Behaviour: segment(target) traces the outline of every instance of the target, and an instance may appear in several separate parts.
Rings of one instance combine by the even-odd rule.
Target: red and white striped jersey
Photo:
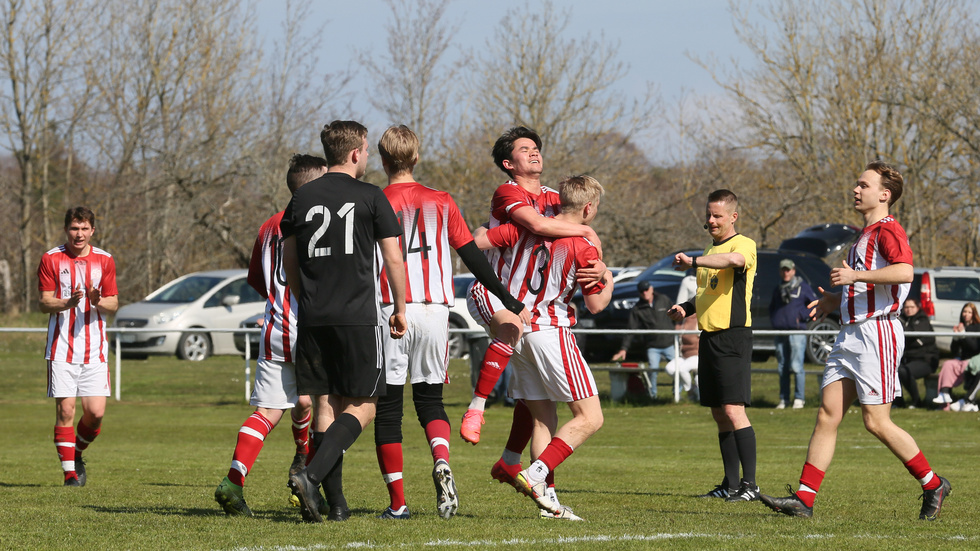
[[[454,305],[454,294],[452,264],[450,248],[457,249],[472,241],[473,237],[452,197],[449,193],[411,182],[390,184],[383,190],[403,229],[403,233],[399,238],[406,270],[406,303],[430,303]],[[379,248],[377,256],[380,269],[381,304],[391,304],[393,300]]]
[[[85,296],[75,308],[61,311],[49,316],[45,359],[78,364],[100,363],[107,362],[108,344],[105,330],[107,321]],[[103,297],[118,295],[114,260],[108,252],[92,246],[88,255],[81,257],[73,256],[63,244],[46,252],[41,258],[38,269],[39,292],[53,291],[57,298],[70,299],[73,289],[99,288]]]
[[[491,201],[491,212],[489,220],[489,229],[511,222],[511,212],[522,206],[529,206],[533,208],[541,215],[547,217],[553,217],[561,212],[559,193],[555,190],[546,186],[542,186],[542,192],[537,195],[530,193],[512,180],[498,187],[495,191]],[[509,256],[510,250],[497,248],[484,251],[491,266],[503,282],[509,277],[510,267],[513,263],[514,259]]]
[[[489,230],[487,237],[494,246],[512,249],[514,260],[510,277],[503,282],[511,294],[523,302],[531,314],[531,330],[535,331],[543,327],[572,327],[576,322],[573,312],[569,311],[568,305],[579,286],[576,281],[576,274],[579,269],[590,267],[590,260],[598,260],[598,251],[590,241],[582,237],[550,238],[536,235],[516,224],[506,224]],[[597,285],[585,293],[591,295],[602,291]],[[487,292],[480,286],[480,292]]]
[[[846,263],[853,269],[859,271],[867,271],[880,269],[892,264],[903,263],[913,265],[913,255],[907,235],[899,223],[890,215],[875,223],[865,227],[856,242],[851,246]],[[909,283],[890,285],[857,282],[843,287],[841,303],[841,315],[843,324],[852,324],[871,318],[899,313],[911,287]]]
[[[279,227],[284,212],[280,212],[271,217],[261,226],[254,244],[248,271],[247,282],[267,300],[259,340],[259,359],[273,361],[292,362],[297,339],[296,325],[297,319],[297,301],[288,288],[282,262],[282,235]]]

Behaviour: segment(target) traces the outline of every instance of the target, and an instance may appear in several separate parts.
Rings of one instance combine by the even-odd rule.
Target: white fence
[[[224,333],[240,333],[245,335],[244,369],[244,394],[246,402],[251,398],[251,336],[259,334],[260,328],[209,329],[205,328],[185,328],[179,332]],[[158,329],[108,327],[107,333],[114,336],[113,340],[115,353],[114,398],[121,401],[122,360],[121,335],[128,333],[161,333]],[[636,335],[653,334],[669,334],[674,336],[675,357],[680,357],[680,336],[686,334],[699,334],[698,330],[635,330],[573,329],[574,334],[632,334]],[[838,331],[817,331],[753,330],[753,336],[773,336],[799,334],[810,335],[836,336]],[[942,337],[951,336],[961,336],[965,334],[949,331],[940,331],[936,332],[908,332],[904,335],[913,337],[926,336]],[[0,333],[47,333],[47,328],[0,328]],[[673,392],[674,401],[678,402],[681,396],[679,371],[674,373]],[[480,335],[486,334],[482,330],[460,329],[450,328],[449,333],[456,333]]]

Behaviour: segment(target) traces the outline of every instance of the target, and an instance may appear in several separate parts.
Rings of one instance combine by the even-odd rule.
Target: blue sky
[[[687,52],[727,60],[732,57],[748,61],[747,50],[738,43],[733,30],[727,0],[579,0],[555,0],[555,6],[571,8],[571,21],[567,31],[575,35],[589,33],[596,39],[602,32],[607,40],[619,42],[621,59],[630,66],[629,74],[621,83],[624,92],[640,95],[648,82],[656,83],[667,102],[678,99],[684,89],[702,96],[720,92],[706,71],[686,57]],[[383,0],[357,0],[350,2],[319,0],[313,4],[313,20],[326,23],[325,46],[339,44],[352,54],[355,47],[384,49],[389,12]],[[455,0],[448,9],[446,20],[461,22],[458,44],[464,48],[478,47],[486,42],[505,13],[510,9],[535,6],[525,0]],[[259,0],[259,14],[263,29],[274,32],[284,3],[280,0]],[[326,71],[336,71],[340,66],[331,67],[322,60]]]

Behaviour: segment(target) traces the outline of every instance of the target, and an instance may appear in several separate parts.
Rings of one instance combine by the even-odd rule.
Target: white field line
[[[528,538],[518,538],[499,540],[463,540],[441,539],[415,543],[377,544],[370,541],[350,542],[341,547],[349,549],[390,549],[424,547],[432,548],[447,547],[483,547],[488,548],[585,543],[605,543],[704,538],[730,540],[765,538],[771,539],[773,534],[745,535],[693,533],[659,533],[647,535],[602,535],[538,539]],[[872,540],[876,541],[905,540],[906,536],[874,534],[848,534],[841,536],[834,534],[810,534],[802,537],[806,539],[840,540],[841,544],[854,540]],[[315,551],[338,548],[337,544],[313,544],[304,546],[287,545],[277,546],[237,547],[232,551]],[[980,541],[980,536],[948,535],[935,538],[937,542],[957,542]],[[787,539],[800,539],[795,536],[782,536]]]

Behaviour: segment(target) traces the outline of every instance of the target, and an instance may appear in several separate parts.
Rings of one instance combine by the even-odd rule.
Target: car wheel
[[[460,333],[450,333],[448,339],[448,350],[449,358],[461,358],[465,359],[468,355],[469,350],[467,344],[466,334]],[[451,318],[449,321],[449,329],[468,329],[463,322]]]
[[[179,359],[193,361],[201,361],[207,358],[211,355],[211,342],[207,334],[198,332],[189,332],[181,335],[177,349],[177,355]]]
[[[820,365],[825,364],[831,350],[836,339],[836,335],[809,335],[807,342],[806,355],[809,362]],[[808,327],[809,330],[839,332],[840,326],[837,322],[829,319],[825,319],[820,321],[811,322]]]

